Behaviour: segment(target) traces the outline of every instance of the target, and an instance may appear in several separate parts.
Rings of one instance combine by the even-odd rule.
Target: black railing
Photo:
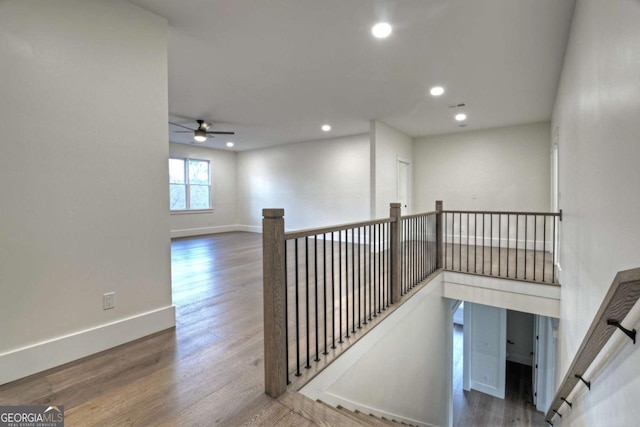
[[[286,273],[286,315],[287,381],[290,382],[289,371],[300,377],[302,368],[310,369],[312,361],[319,362],[321,354],[326,355],[346,338],[350,338],[387,308],[391,302],[390,249],[391,218],[329,228],[285,233]]]
[[[401,289],[402,295],[404,295],[434,272],[437,268],[437,254],[436,223],[438,213],[434,211],[429,213],[406,216],[402,216],[401,267]]]
[[[390,218],[343,225],[285,233],[283,209],[263,209],[264,307],[265,349],[265,391],[274,398],[285,392],[291,373],[298,376],[331,353],[333,357],[350,345],[354,336],[363,336],[359,332],[392,305],[402,300],[403,296],[441,269],[533,281],[555,283],[556,238],[560,213],[443,211],[441,202],[436,202],[436,212],[400,217],[400,203],[391,203]]]
[[[557,283],[555,268],[558,222],[561,218],[561,213],[462,211],[443,211],[444,266],[447,270],[541,282]]]

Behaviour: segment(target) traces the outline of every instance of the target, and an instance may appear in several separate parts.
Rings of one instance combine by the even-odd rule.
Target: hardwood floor
[[[558,278],[553,269],[553,258],[550,252],[517,249],[495,248],[486,248],[448,243],[444,245],[445,251],[445,268],[449,270],[492,276],[547,283],[557,285]]]
[[[463,330],[460,325],[454,325],[454,353],[453,410],[453,423],[454,427],[515,426],[546,426],[543,413],[536,410],[532,403],[531,391],[532,387],[531,374],[531,367],[511,362],[507,362],[505,399],[496,398],[474,390],[466,391],[462,389],[462,360]]]
[[[288,392],[277,401],[264,394],[262,310],[262,252],[261,235],[249,233],[228,233],[172,241],[172,267],[173,299],[177,313],[177,327],[5,385],[0,386],[0,405],[33,404],[56,404],[65,406],[65,417],[68,426],[164,425],[168,426],[307,425],[366,425],[371,424],[308,399],[298,393]]]

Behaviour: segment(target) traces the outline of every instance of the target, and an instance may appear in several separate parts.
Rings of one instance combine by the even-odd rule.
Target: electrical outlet
[[[103,294],[103,310],[106,310],[115,308],[115,292],[109,292],[111,293],[107,293]]]

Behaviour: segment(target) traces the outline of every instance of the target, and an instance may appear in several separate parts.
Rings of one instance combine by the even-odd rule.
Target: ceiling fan
[[[188,130],[184,131],[174,131],[177,133],[193,133],[193,137],[196,142],[205,142],[209,138],[213,138],[217,134],[230,135],[234,135],[236,132],[222,131],[209,131],[209,124],[202,120],[197,120],[198,125],[198,129],[193,129],[178,123],[172,122],[168,122],[171,124]]]

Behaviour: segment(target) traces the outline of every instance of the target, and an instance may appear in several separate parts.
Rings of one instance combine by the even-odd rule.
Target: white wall
[[[421,212],[434,210],[436,200],[444,200],[444,209],[463,210],[549,211],[550,167],[550,128],[548,122],[539,123],[419,138],[414,140],[413,158],[414,182],[414,211]]]
[[[412,163],[413,155],[413,141],[411,137],[379,121],[371,121],[370,131],[371,143],[371,163],[372,167],[371,182],[371,210],[373,218],[389,217],[390,203],[398,201],[398,157]],[[408,212],[403,206],[402,215],[412,212],[411,204]],[[409,169],[413,172],[413,163]],[[410,177],[410,182],[414,181]]]
[[[175,323],[170,286],[170,252],[167,177],[167,21],[125,2],[48,1],[0,1],[0,171],[2,212],[0,216],[0,384],[168,327]],[[116,308],[105,312],[102,307],[103,292],[116,291]]]
[[[560,206],[563,210],[562,232],[560,249],[562,294],[561,318],[559,333],[559,359],[558,380],[564,376],[616,272],[640,266],[640,198],[638,188],[640,181],[640,139],[640,27],[640,2],[624,0],[578,0],[576,7],[553,116],[553,128],[559,128],[560,172]],[[640,415],[640,407],[637,403],[637,392],[640,387],[640,351],[629,343],[622,351],[616,362],[595,379],[591,391],[582,395],[562,420],[555,420],[564,425],[636,425]]]
[[[236,152],[212,149],[194,145],[169,143],[169,155],[172,157],[210,160],[212,188],[213,211],[194,213],[171,213],[171,237],[180,237],[215,233],[236,230],[238,222],[237,211],[237,189]]]
[[[321,226],[369,219],[369,134],[355,136],[300,143],[258,150],[245,151],[238,154],[238,211],[241,225],[246,229],[260,231],[263,208],[285,208],[285,227],[289,230]]]
[[[442,279],[442,275],[435,278],[318,375],[300,391],[311,399],[319,399],[331,405],[336,405],[419,426],[449,426],[449,405],[452,383],[452,366],[451,361],[452,335],[451,308],[454,301],[441,297]]]

